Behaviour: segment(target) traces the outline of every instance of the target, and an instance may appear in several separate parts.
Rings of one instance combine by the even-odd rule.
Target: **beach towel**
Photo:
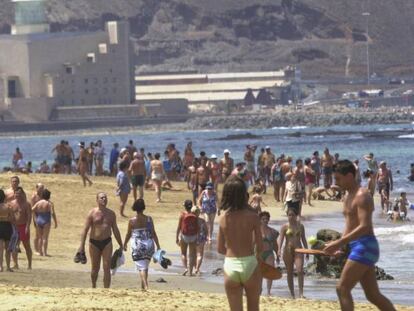
[[[167,253],[166,252],[165,250],[158,250],[154,253],[153,258],[154,263],[158,263],[157,262],[165,269],[166,269],[172,264],[170,259],[169,259],[163,256]]]

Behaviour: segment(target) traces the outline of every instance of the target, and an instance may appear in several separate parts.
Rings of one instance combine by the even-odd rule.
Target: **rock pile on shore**
[[[245,128],[243,129],[256,128],[290,127],[297,126],[318,126],[349,125],[364,125],[383,124],[410,123],[414,121],[414,117],[411,113],[403,112],[384,113],[376,112],[323,113],[307,113],[301,112],[283,113],[278,114],[258,115],[217,116],[211,117],[197,117],[189,120],[183,125],[189,129],[209,129],[222,129]]]

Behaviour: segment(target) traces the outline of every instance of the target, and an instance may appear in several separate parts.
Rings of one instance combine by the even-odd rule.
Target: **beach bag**
[[[184,215],[184,216],[181,223],[181,231],[183,235],[190,236],[196,235],[198,231],[198,221],[196,215],[195,215],[191,213],[188,213]]]

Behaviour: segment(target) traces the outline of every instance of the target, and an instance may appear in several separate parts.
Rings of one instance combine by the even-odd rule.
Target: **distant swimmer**
[[[257,258],[263,253],[261,226],[259,216],[249,208],[247,198],[247,192],[245,182],[240,178],[236,176],[230,176],[226,181],[224,185],[221,203],[221,210],[224,212],[220,219],[218,239],[218,252],[225,256],[224,265],[224,284],[230,308],[235,311],[243,310],[243,290],[245,291],[247,302],[247,310],[252,311],[259,310],[259,299],[261,291],[261,275]]]
[[[101,258],[103,262],[104,277],[103,282],[105,288],[109,288],[111,283],[111,276],[110,271],[112,252],[113,248],[111,234],[113,233],[120,247],[123,248],[121,236],[117,225],[115,213],[107,207],[108,200],[106,194],[102,192],[97,194],[96,198],[98,206],[92,209],[87,216],[84,228],[82,232],[81,243],[75,258],[75,262],[78,259],[85,259],[85,244],[88,233],[90,229],[89,249],[91,260],[91,273],[92,287],[96,288],[97,279],[100,268]]]
[[[30,244],[30,235],[31,213],[31,208],[30,204],[27,200],[26,195],[23,188],[19,187],[15,190],[14,199],[9,204],[14,214],[15,222],[19,237],[19,240],[23,245],[25,249],[28,262],[28,269],[32,269],[32,250]],[[14,252],[12,255],[14,263],[14,268],[19,269],[18,260],[18,253]]]
[[[52,218],[54,222],[54,228],[57,229],[57,219],[54,207],[54,204],[50,201],[51,193],[48,189],[44,189],[42,192],[41,200],[36,203],[32,208],[32,212],[34,216],[34,221],[36,228],[36,234],[39,238],[37,247],[39,252],[40,256],[49,256],[47,252],[49,235],[50,233]]]
[[[349,244],[350,250],[348,258],[342,271],[341,277],[337,286],[337,293],[342,311],[354,310],[354,305],[351,291],[359,281],[363,289],[368,300],[372,303],[379,309],[385,311],[390,311],[395,309],[391,302],[384,296],[380,292],[376,278],[375,265],[379,258],[379,245],[374,233],[372,218],[374,207],[373,199],[368,189],[360,187],[355,178],[356,170],[354,164],[348,160],[340,160],[336,165],[334,171],[336,183],[343,190],[347,192],[344,202],[345,229],[341,238],[326,245],[324,251],[329,254],[334,255],[345,246]]]
[[[80,150],[79,151],[79,157],[77,165],[77,168],[79,173],[82,178],[83,184],[86,188],[86,181],[88,182],[90,187],[92,185],[92,181],[89,179],[88,174],[89,169],[88,158],[88,154],[86,149],[85,148],[85,143],[80,141],[79,146]]]

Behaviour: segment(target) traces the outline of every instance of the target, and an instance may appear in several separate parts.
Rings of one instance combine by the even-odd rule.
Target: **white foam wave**
[[[305,129],[309,127],[305,126],[294,126],[292,127],[274,127],[271,129],[276,130],[287,130],[291,129],[295,130],[300,129]]]
[[[409,244],[414,244],[414,232],[413,234],[409,234],[402,236],[401,240],[402,244],[406,245]]]
[[[384,236],[394,236],[398,234],[414,234],[414,225],[409,224],[411,225],[405,225],[401,226],[397,225],[392,227],[381,227],[375,228],[375,235],[379,237]],[[414,238],[413,241],[414,243]]]
[[[409,134],[405,135],[401,135],[397,137],[399,138],[414,138],[414,134]]]

